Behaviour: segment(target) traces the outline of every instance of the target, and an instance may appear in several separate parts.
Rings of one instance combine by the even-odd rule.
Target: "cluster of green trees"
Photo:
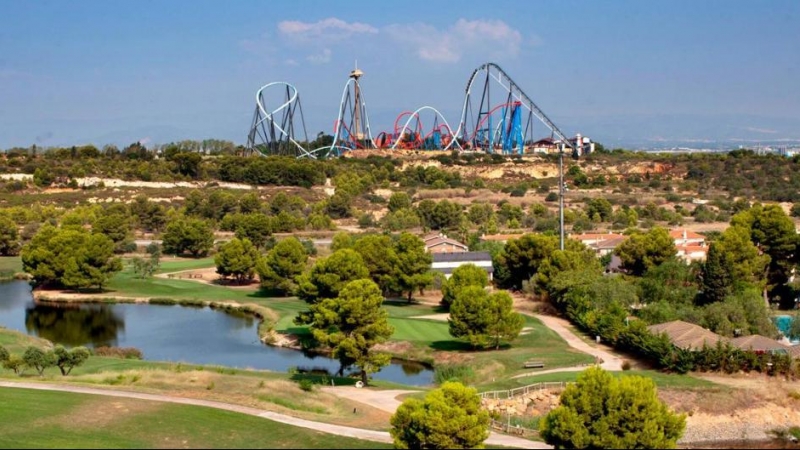
[[[294,320],[297,325],[309,325],[315,340],[308,345],[327,347],[341,363],[340,374],[349,366],[356,365],[360,369],[362,381],[367,384],[369,373],[374,373],[391,361],[388,355],[372,351],[372,347],[387,340],[395,330],[388,324],[388,315],[382,307],[383,295],[379,286],[370,279],[370,272],[359,253],[349,248],[335,250],[331,256],[318,260],[309,271],[298,277],[298,294],[309,306],[309,310],[300,313]]]
[[[95,288],[101,290],[113,274],[121,270],[122,266],[120,259],[114,256],[115,246],[113,241],[103,233],[88,231],[82,227],[71,225],[56,227],[48,224],[43,226],[22,250],[23,270],[31,275],[33,283],[38,286],[52,286],[70,289],[82,289]]]
[[[517,338],[524,325],[524,318],[521,314],[514,312],[512,297],[505,291],[489,292],[485,289],[489,282],[486,271],[472,264],[465,264],[456,268],[442,286],[443,297],[441,303],[450,312],[448,320],[450,334],[454,337],[464,339],[475,348],[484,348],[493,347],[499,350],[501,342],[510,342]]]
[[[595,366],[581,373],[574,384],[570,384],[562,394],[560,405],[545,416],[540,423],[540,433],[545,442],[558,449],[569,448],[674,448],[685,430],[686,416],[672,411],[657,395],[657,390],[652,379],[639,376],[622,376],[618,378]],[[412,398],[404,400],[391,419],[391,433],[395,448],[408,449],[457,449],[484,448],[484,441],[489,437],[490,415],[483,407],[476,390],[455,382],[444,382],[440,388],[430,391],[423,400]]]
[[[27,367],[36,370],[39,376],[43,376],[45,370],[50,367],[58,367],[62,375],[66,376],[70,374],[72,369],[81,365],[89,358],[90,354],[89,350],[84,347],[76,347],[71,349],[67,349],[61,345],[57,345],[51,350],[44,350],[38,347],[32,346],[28,347],[22,355],[11,354],[4,347],[0,346],[0,361],[4,368],[11,370],[16,374],[21,375]]]
[[[637,376],[624,376],[617,378],[597,367],[588,369],[579,375],[576,383],[569,385],[561,395],[560,405],[545,416],[540,423],[540,433],[545,442],[557,448],[614,448],[623,449],[646,448],[676,448],[677,440],[684,434],[686,415],[673,413],[658,397],[654,382],[648,378]]]
[[[299,294],[301,298],[309,298],[319,295],[324,295],[330,289],[336,289],[335,284],[322,281],[329,278],[329,273],[341,270],[337,266],[344,268],[351,267],[365,267],[369,278],[376,282],[384,294],[402,294],[411,302],[414,292],[430,286],[433,281],[433,275],[429,272],[433,257],[426,251],[424,243],[419,237],[406,231],[396,236],[381,234],[366,234],[355,236],[345,233],[338,233],[334,236],[331,249],[335,252],[327,259],[321,261],[301,280]]]
[[[790,274],[797,266],[800,240],[790,219],[779,206],[758,204],[735,215],[729,228],[712,241],[706,262],[689,264],[677,259],[674,243],[665,230],[656,227],[644,233],[634,233],[615,249],[626,275],[605,276],[593,253],[577,242],[568,241],[564,251],[558,250],[557,237],[531,234],[509,241],[494,259],[496,278],[501,285],[518,289],[522,288],[550,302],[581,328],[627,350],[641,354],[671,370],[709,369],[709,365],[702,362],[712,354],[727,353],[732,366],[748,370],[786,371],[793,369],[777,355],[756,356],[732,349],[713,349],[692,353],[674,349],[664,337],[650,335],[646,328],[648,324],[679,320],[695,323],[726,337],[755,334],[777,338],[778,332],[770,318],[771,314],[765,298],[792,308],[800,293],[797,284],[788,282]],[[729,370],[721,363],[712,370]]]
[[[423,400],[412,398],[404,400],[391,419],[391,434],[396,449],[460,449],[483,448],[483,442],[488,438],[490,419],[488,412],[481,407],[481,402],[476,390],[456,382],[445,382],[440,387],[429,392]]]

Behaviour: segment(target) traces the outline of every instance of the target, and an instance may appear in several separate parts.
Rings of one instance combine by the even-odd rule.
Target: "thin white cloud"
[[[323,64],[327,63],[331,61],[332,51],[328,48],[324,48],[321,52],[317,54],[313,54],[306,57],[306,60],[314,64]]]
[[[357,22],[347,22],[337,18],[331,17],[315,22],[289,21],[283,21],[278,24],[278,31],[280,35],[294,42],[301,43],[329,43],[333,41],[345,40],[355,35],[373,34],[377,34],[380,30],[368,24]]]
[[[470,52],[495,57],[514,57],[518,55],[523,42],[522,34],[501,20],[467,20],[462,18],[446,29],[438,29],[430,25],[421,23],[409,24],[396,24],[390,25],[385,28],[388,35],[395,41],[411,47],[418,57],[428,61],[446,63],[454,63],[459,61],[465,53]]]
[[[246,50],[268,60],[275,60],[279,52],[283,58],[276,59],[290,66],[302,63],[325,64],[331,61],[333,53],[353,45],[360,39],[366,38],[377,46],[391,48],[393,54],[398,47],[410,51],[420,59],[440,63],[457,63],[467,54],[471,53],[486,58],[510,59],[516,57],[524,46],[538,46],[539,38],[533,35],[523,36],[521,32],[501,20],[469,20],[461,18],[445,28],[438,28],[426,23],[398,23],[379,28],[370,24],[359,22],[350,22],[334,17],[330,17],[314,22],[306,22],[295,20],[288,20],[277,23],[277,28],[257,39],[240,41],[241,46]],[[301,61],[292,57],[304,49],[307,56]]]

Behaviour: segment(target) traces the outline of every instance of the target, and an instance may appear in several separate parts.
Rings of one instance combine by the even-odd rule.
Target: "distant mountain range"
[[[628,116],[576,117],[553,118],[558,123],[563,123],[563,130],[573,135],[576,130],[609,148],[618,147],[637,149],[659,149],[681,147],[712,149],[733,149],[741,147],[770,146],[800,146],[800,119],[739,115],[717,116],[683,115],[630,115]]]

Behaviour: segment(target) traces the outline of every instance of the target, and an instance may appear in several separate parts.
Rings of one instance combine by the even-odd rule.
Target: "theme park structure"
[[[373,138],[363,90],[360,82],[363,72],[357,68],[350,73],[342,94],[337,117],[333,127],[333,142],[316,148],[308,139],[299,94],[293,85],[283,82],[269,83],[257,91],[255,112],[246,147],[253,153],[266,156],[273,155],[319,158],[339,156],[345,152],[360,149],[453,150],[522,155],[535,141],[534,134],[547,135],[551,142],[557,143],[560,154],[569,149],[575,155],[581,153],[583,143],[579,138],[574,142],[563,134],[560,130],[507,73],[498,64],[486,63],[475,69],[467,82],[461,116],[455,131],[438,110],[431,106],[423,106],[413,111],[404,111],[396,117],[393,130],[380,132]]]

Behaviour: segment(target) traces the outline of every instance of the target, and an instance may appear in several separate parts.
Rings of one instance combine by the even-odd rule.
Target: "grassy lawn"
[[[18,257],[0,257],[0,277],[10,277],[17,273],[22,272],[22,265],[21,258],[17,256]]]
[[[0,327],[0,344],[10,352],[13,353],[22,353],[29,346],[35,346],[43,348],[50,346],[50,342],[21,332]]]
[[[1,388],[0,396],[0,448],[249,448],[390,448],[389,445],[336,436],[283,424],[247,415],[203,407],[68,393]]]
[[[704,388],[719,387],[719,385],[703,379],[696,378],[690,375],[669,374],[650,370],[629,370],[631,371],[611,372],[614,376],[621,376],[636,375],[650,378],[655,382],[658,387],[666,388],[685,389]],[[481,387],[480,391],[500,390],[504,390],[533,384],[541,382],[574,382],[580,372],[564,372],[509,379],[494,383],[491,383]]]
[[[453,364],[465,364],[471,366],[475,372],[474,383],[478,385],[524,372],[524,362],[533,359],[543,361],[548,369],[594,362],[592,357],[572,349],[554,332],[534,318],[526,317],[526,330],[516,341],[497,350],[474,351],[465,343],[450,337],[447,321],[417,318],[443,312],[438,306],[410,304],[403,301],[387,300],[385,306],[389,314],[391,324],[396,329],[391,341],[411,343],[410,345],[394,352],[397,357],[437,364],[446,361]],[[147,279],[136,278],[127,268],[112,279],[108,286],[109,295],[205,301],[231,301],[241,303],[253,303],[272,309],[278,316],[275,329],[280,332],[302,335],[308,333],[307,328],[294,325],[293,320],[297,313],[307,308],[306,304],[295,298],[275,298],[258,291],[237,289],[200,283],[195,281],[151,277]],[[203,260],[181,260],[164,262],[160,271],[169,272],[194,267],[207,267],[213,263],[209,257]],[[440,352],[446,352],[448,357],[443,359]]]
[[[201,258],[197,259],[179,258],[176,259],[168,257],[162,257],[159,269],[156,273],[163,273],[176,272],[186,270],[206,268],[215,266],[214,259],[213,257]]]
[[[400,341],[421,342],[431,345],[435,342],[449,341],[453,339],[450,335],[447,322],[439,321],[390,317],[389,322],[396,329],[391,339]]]

